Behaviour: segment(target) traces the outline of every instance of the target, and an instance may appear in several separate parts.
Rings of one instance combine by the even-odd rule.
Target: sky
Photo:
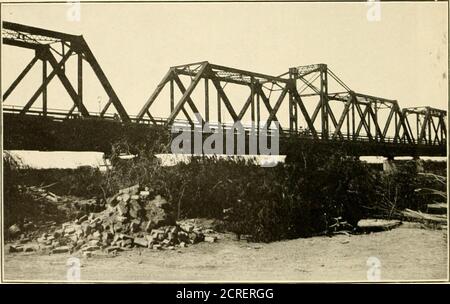
[[[289,67],[319,63],[324,63],[356,92],[398,100],[401,107],[422,106],[426,105],[444,109],[448,108],[448,45],[447,16],[448,4],[444,2],[381,3],[380,21],[370,21],[367,17],[370,7],[363,3],[119,3],[113,4],[81,3],[80,21],[69,20],[68,14],[72,8],[67,4],[2,4],[2,19],[77,35],[83,35],[129,114],[137,113],[171,66],[202,61],[273,75],[278,75],[288,71]],[[33,52],[9,46],[2,46],[2,88],[7,88],[33,56]],[[84,67],[84,102],[90,111],[99,111],[108,100],[90,70]],[[37,87],[42,75],[38,65],[8,99],[6,105],[24,105]],[[71,101],[55,78],[49,89],[49,108],[70,109]],[[153,116],[167,116],[168,100],[163,98],[152,109]],[[233,103],[242,105],[247,96],[239,96],[237,92],[231,94]],[[74,71],[74,57],[67,66],[68,74]],[[76,88],[76,77],[73,73],[69,78]],[[193,94],[193,100],[202,96]],[[35,106],[41,105],[39,98]]]
[[[3,6],[2,17],[6,20],[84,36],[129,114],[136,114],[153,91],[170,66],[206,60],[210,62],[273,75],[284,73],[290,67],[315,63],[324,63],[355,91],[398,100],[402,107],[429,105],[441,108],[447,108],[448,67],[447,2],[381,3],[380,20],[369,22],[367,16],[369,7],[364,3],[153,3],[81,4],[80,21],[71,21],[67,17],[70,6],[66,4],[12,4]],[[32,58],[33,52],[4,45],[2,79],[6,88]],[[89,70],[85,67],[85,102],[91,110],[96,110],[107,101]],[[57,99],[65,99],[67,94],[58,90],[59,84],[55,81],[55,93],[49,92],[49,107],[59,108],[68,106]],[[33,93],[28,90],[18,91],[17,95],[11,95],[6,104],[25,104],[24,99]],[[23,82],[23,88],[29,88],[33,82]],[[35,78],[39,79],[41,71],[37,68]]]

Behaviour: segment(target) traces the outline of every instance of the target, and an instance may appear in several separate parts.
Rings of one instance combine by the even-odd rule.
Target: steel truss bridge
[[[256,125],[258,130],[263,127],[272,130],[277,126],[280,133],[280,153],[295,153],[295,143],[320,145],[327,147],[339,146],[344,148],[354,155],[407,156],[446,156],[447,111],[428,107],[401,108],[397,101],[356,92],[349,87],[325,64],[316,64],[289,68],[286,73],[274,76],[213,64],[207,61],[171,67],[136,116],[129,115],[87,43],[83,37],[5,21],[2,30],[2,40],[5,45],[33,50],[34,55],[29,63],[4,92],[2,102],[5,149],[35,149],[46,150],[109,151],[113,142],[122,138],[143,139],[146,133],[168,133],[173,125],[188,126],[194,130],[195,124],[209,124],[213,133],[219,128],[230,129],[233,123],[242,122],[245,126]],[[108,97],[108,101],[100,112],[88,111],[83,95],[83,70],[86,65],[92,70]],[[7,99],[38,61],[42,64],[42,81],[23,106],[7,106]],[[73,103],[70,109],[53,109],[48,106],[47,88],[55,77],[59,80]],[[65,67],[71,59],[76,61],[76,86],[70,81],[69,72]],[[163,118],[155,116],[162,108],[169,114]]]

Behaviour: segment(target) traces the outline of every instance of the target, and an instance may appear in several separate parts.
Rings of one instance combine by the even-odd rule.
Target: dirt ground
[[[448,267],[447,260],[447,232],[443,230],[427,230],[408,225],[403,225],[393,230],[362,235],[339,235],[331,237],[324,236],[283,241],[266,244],[235,240],[229,235],[224,235],[215,243],[202,243],[185,248],[169,251],[159,251],[144,249],[121,252],[119,256],[96,256],[89,258],[81,258],[81,281],[248,281],[368,281],[367,274],[369,268],[367,261],[369,257],[376,257],[380,262],[381,280],[403,281],[408,280],[447,280]],[[68,268],[66,264],[69,254],[45,255],[35,253],[25,254],[5,254],[4,259],[4,280],[65,281]]]

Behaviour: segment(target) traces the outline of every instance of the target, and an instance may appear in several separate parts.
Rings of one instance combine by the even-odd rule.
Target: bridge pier
[[[387,157],[383,162],[383,171],[388,174],[396,173],[397,171],[401,169],[402,165],[406,163],[406,162],[413,163],[414,163],[417,172],[424,172],[424,168],[423,163],[424,161],[417,156],[416,156],[411,160],[397,160],[393,157]]]

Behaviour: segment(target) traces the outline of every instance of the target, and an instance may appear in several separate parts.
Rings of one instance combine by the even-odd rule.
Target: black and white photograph
[[[374,0],[354,2],[266,1],[7,1],[1,2],[1,102],[0,109],[2,162],[1,173],[1,283],[330,283],[449,283],[449,270],[447,172],[447,111],[449,102],[448,1],[389,2]],[[226,297],[235,299],[272,299],[272,289],[223,290]],[[174,298],[211,300],[222,295],[180,288]]]

